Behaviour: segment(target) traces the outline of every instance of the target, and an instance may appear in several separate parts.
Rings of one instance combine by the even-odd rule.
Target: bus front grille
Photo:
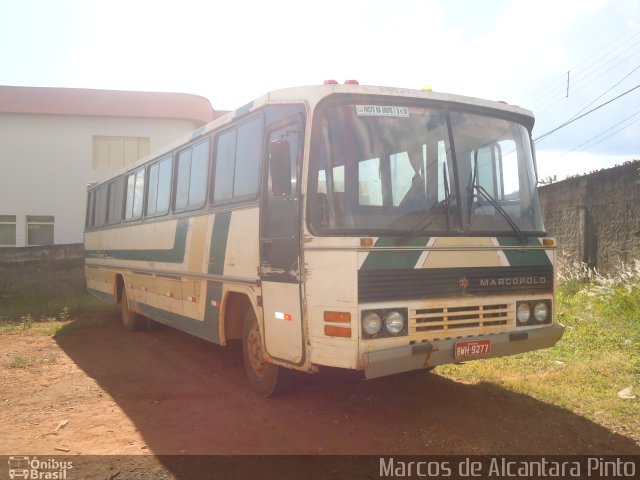
[[[495,327],[504,327],[514,322],[515,318],[515,304],[503,304],[458,306],[454,307],[437,307],[409,310],[409,334],[428,332],[450,331],[451,336],[457,336],[459,331],[463,329],[485,329]]]

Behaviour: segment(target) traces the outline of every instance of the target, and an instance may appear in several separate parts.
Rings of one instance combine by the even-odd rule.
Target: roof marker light
[[[344,83],[346,85],[359,85],[359,82],[357,80],[351,79],[349,80],[345,80]]]
[[[324,80],[323,84],[326,85],[336,85],[338,84],[337,80],[334,80],[330,79],[328,80]]]

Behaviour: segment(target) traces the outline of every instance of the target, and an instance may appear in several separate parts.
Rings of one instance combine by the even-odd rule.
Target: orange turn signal
[[[543,242],[543,246],[555,246],[555,239],[551,238],[544,238],[542,244]]]
[[[361,247],[372,247],[373,245],[373,239],[371,238],[361,238],[360,241]]]
[[[351,323],[350,313],[348,312],[324,311],[324,322],[341,323]]]
[[[325,335],[335,337],[342,337],[351,338],[351,327],[344,327],[328,325],[324,325],[324,331]]]

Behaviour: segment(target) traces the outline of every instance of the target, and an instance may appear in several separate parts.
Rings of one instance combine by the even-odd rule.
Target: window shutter
[[[122,157],[122,152],[123,148],[122,143],[122,137],[108,137],[109,147],[109,164],[108,168],[112,169],[119,168],[123,166]]]
[[[138,151],[138,143],[137,138],[125,137],[123,142],[124,144],[124,165],[128,165],[133,163],[139,158]]]
[[[101,137],[93,136],[93,168],[98,170],[109,169],[109,149],[106,137]]]
[[[114,170],[133,163],[149,153],[149,138],[144,137],[93,136],[93,167],[97,170]]]

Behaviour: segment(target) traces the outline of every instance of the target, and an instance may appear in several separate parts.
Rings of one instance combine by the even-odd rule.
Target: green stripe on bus
[[[419,250],[414,251],[382,251],[378,252],[374,251],[370,252],[363,263],[361,270],[399,269],[406,268],[412,269],[416,267],[416,263],[423,252]],[[397,247],[397,237],[380,237],[376,242],[374,247]],[[402,246],[425,247],[429,241],[429,237],[420,236],[413,238]]]
[[[540,240],[536,237],[527,237],[527,243],[522,250],[503,250],[504,253],[510,266],[518,267],[519,266],[547,266],[552,265],[549,258],[544,250],[527,250],[525,246],[541,246]],[[497,237],[498,243],[502,246],[522,246],[516,237]]]
[[[159,322],[173,327],[209,341],[217,342],[218,333],[217,328],[212,325],[212,323],[205,318],[205,321],[201,321],[172,312],[151,306],[140,303],[136,303],[136,309],[145,316]]]
[[[87,288],[87,291],[95,296],[100,299],[107,302],[111,303],[115,303],[115,299],[113,295],[95,289],[89,288]]]
[[[222,282],[212,281],[208,281],[207,286],[205,312],[205,321],[209,326],[210,331],[209,334],[210,335],[209,339],[214,342],[219,344],[220,342],[219,328],[220,318],[220,310],[222,298],[223,284]]]
[[[89,250],[85,251],[85,258],[103,258],[106,256],[112,259],[143,261],[150,261],[166,263],[181,263],[184,261],[186,245],[186,240],[189,223],[189,218],[182,218],[177,221],[173,247],[170,249],[153,249]]]
[[[221,212],[215,214],[210,248],[208,274],[224,275],[224,264],[231,217],[232,212]]]
[[[218,275],[224,275],[224,265],[229,232],[230,223],[232,212],[221,212],[215,214],[211,236],[208,273]],[[222,298],[223,283],[216,281],[207,281],[207,285],[205,311],[205,323],[209,326],[208,338],[215,343],[220,343],[219,333],[220,313]]]

